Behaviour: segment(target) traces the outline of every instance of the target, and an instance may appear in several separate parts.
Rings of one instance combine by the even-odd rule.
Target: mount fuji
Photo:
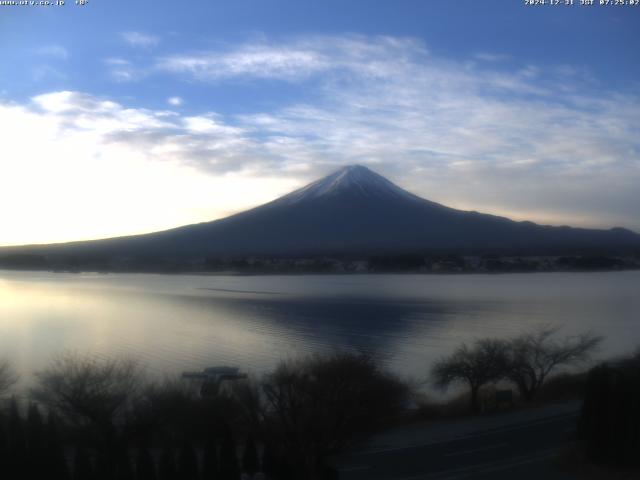
[[[419,197],[401,188],[364,166],[355,165],[345,167],[319,180],[268,203],[223,219],[181,227],[156,233],[102,240],[40,246],[0,248],[0,255],[12,253],[30,253],[48,256],[71,255],[98,255],[133,258],[138,256],[189,259],[222,256],[289,256],[392,254],[439,252],[466,253],[512,252],[522,255],[591,251],[607,252],[640,249],[640,235],[622,228],[603,230],[539,225],[531,222],[518,222],[502,217],[450,208]]]

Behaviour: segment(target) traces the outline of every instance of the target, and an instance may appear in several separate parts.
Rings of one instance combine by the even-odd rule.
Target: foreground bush
[[[10,390],[13,385],[17,382],[17,377],[13,370],[11,364],[6,360],[0,360],[0,396],[1,396]]]
[[[408,402],[409,387],[385,370],[370,355],[342,352],[325,355],[314,355],[282,363],[271,373],[258,380],[239,381],[226,388],[206,389],[206,395],[195,385],[178,380],[153,383],[145,379],[135,362],[68,354],[56,358],[49,367],[39,373],[30,397],[39,404],[13,401],[0,408],[0,473],[12,478],[67,480],[135,480],[182,479],[187,480],[256,478],[274,480],[327,480],[337,478],[337,471],[330,466],[329,458],[341,452],[403,410]],[[0,387],[10,388],[15,377],[8,365],[0,370]],[[48,413],[46,421],[41,414],[43,409]]]
[[[297,474],[296,478],[323,478],[326,458],[343,451],[355,441],[404,409],[408,400],[409,389],[406,385],[382,369],[378,363],[369,355],[342,352],[326,356],[315,355],[300,361],[284,362],[264,380],[263,389],[265,400],[266,419],[269,429],[269,436],[280,446],[285,448]]]
[[[610,364],[604,364],[590,370],[587,381],[587,391],[580,422],[580,434],[585,444],[588,457],[596,463],[620,466],[640,466],[640,354],[636,354],[633,358]]]
[[[98,360],[93,357],[67,353],[56,358],[48,368],[37,374],[38,382],[32,393],[33,398],[61,414],[64,418],[77,425],[93,427],[104,433],[114,428],[133,400],[140,388],[142,381],[142,375],[136,362],[131,360]]]

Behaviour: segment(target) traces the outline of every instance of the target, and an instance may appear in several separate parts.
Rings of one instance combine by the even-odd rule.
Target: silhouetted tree
[[[138,447],[136,466],[137,480],[156,480],[157,477],[155,464],[150,452],[147,446],[143,443]]]
[[[116,480],[134,480],[134,474],[132,462],[127,449],[125,445],[120,445],[116,457],[116,474],[115,476]]]
[[[173,449],[170,443],[166,442],[162,450],[160,459],[159,478],[162,480],[178,480],[177,470],[175,461],[175,457]]]
[[[5,471],[7,468],[9,460],[9,447],[7,435],[5,427],[5,420],[4,416],[0,411],[0,470]]]
[[[319,468],[327,457],[341,452],[362,436],[369,433],[384,420],[392,417],[404,409],[408,398],[409,388],[395,377],[384,371],[370,355],[345,352],[337,352],[329,355],[314,355],[298,361],[280,363],[273,374],[266,377],[263,387],[271,439],[281,444],[290,457],[289,464],[295,466],[297,477],[311,479],[320,478]]]
[[[172,435],[180,435],[193,436],[194,432],[202,429],[205,421],[202,416],[202,406],[203,402],[189,384],[179,379],[173,379],[147,385],[136,399],[128,422],[131,428],[135,428],[136,433],[144,435],[165,431]]]
[[[220,454],[220,480],[238,480],[239,478],[238,460],[236,448],[235,439],[230,429],[227,425],[223,430]]]
[[[264,404],[264,400],[261,383],[253,379],[249,379],[241,382],[235,382],[232,386],[232,395],[238,409],[239,419],[249,431],[260,432],[264,426],[267,412]]]
[[[297,452],[288,451],[278,457],[278,465],[276,478],[279,480],[294,480],[296,477],[295,469],[294,466],[298,466],[302,463],[302,459],[298,456]]]
[[[188,440],[185,440],[180,450],[178,458],[178,472],[180,480],[197,480],[199,475],[198,460],[194,447]]]
[[[278,470],[278,457],[276,452],[272,446],[270,442],[265,444],[262,455],[262,466],[261,471],[266,475],[268,479],[273,480],[277,478]]]
[[[339,480],[340,475],[338,469],[331,465],[325,463],[322,464],[320,469],[321,471],[321,478],[324,480]]]
[[[69,470],[64,453],[63,445],[58,428],[58,421],[54,412],[50,411],[48,415],[45,434],[46,438],[46,458],[45,462],[47,471],[47,478],[51,480],[66,480],[70,478]]]
[[[257,449],[255,442],[251,436],[249,436],[245,444],[242,460],[242,468],[244,472],[250,475],[254,475],[258,471],[259,467],[259,461]]]
[[[99,360],[93,357],[68,354],[55,358],[53,363],[45,370],[37,373],[38,385],[33,391],[34,397],[63,414],[76,423],[91,422],[98,424],[112,424],[115,418],[127,404],[140,385],[140,373],[136,363],[131,360]]]
[[[24,478],[28,473],[28,462],[26,438],[24,426],[17,401],[15,397],[13,397],[10,404],[8,432],[9,447],[8,470],[11,473],[7,476],[10,478]]]
[[[33,404],[29,405],[27,420],[27,440],[29,459],[28,465],[29,477],[35,479],[41,479],[47,477],[49,472],[46,467],[46,441],[43,420],[37,405]]]
[[[93,465],[89,453],[86,448],[81,445],[75,448],[75,451],[73,465],[73,476],[74,480],[82,480],[93,479],[95,476]]]
[[[613,364],[603,364],[591,370],[588,376],[586,397],[583,405],[579,428],[580,433],[586,444],[587,456],[597,463],[624,466],[636,466],[640,465],[640,410],[640,354],[633,358]]]
[[[117,448],[117,426],[129,406],[141,383],[140,372],[136,362],[129,360],[99,360],[92,357],[73,354],[67,354],[59,357],[46,369],[37,374],[38,383],[33,392],[33,397],[44,403],[79,427],[92,428],[99,436],[102,442],[101,450],[109,457],[115,456]],[[114,464],[114,458],[107,460],[112,467]]]
[[[608,365],[604,364],[590,370],[587,379],[586,393],[581,413],[580,428],[581,435],[587,440],[587,454],[592,460],[599,461],[609,456],[609,434],[610,424],[609,413],[612,408],[613,399],[610,394],[611,369]]]
[[[38,406],[32,402],[28,407],[27,426],[27,435],[30,453],[32,456],[35,450],[38,453],[42,452],[45,448],[45,443],[44,426]]]
[[[508,361],[507,354],[507,345],[503,341],[491,339],[482,339],[476,341],[471,348],[464,343],[451,355],[436,362],[432,368],[431,374],[436,386],[445,389],[450,385],[457,382],[466,383],[470,390],[470,397],[471,411],[480,412],[479,390],[485,384],[497,381],[505,376]]]
[[[95,462],[95,476],[97,480],[114,480],[117,472],[117,457],[114,452],[107,451],[105,448],[100,448],[97,452]]]
[[[291,464],[298,464],[300,463],[299,459],[293,458],[288,458],[283,450],[274,448],[271,443],[267,443],[264,448],[262,458],[262,466],[261,470],[269,480],[293,480],[293,472]]]
[[[602,337],[589,333],[573,337],[565,337],[559,341],[553,337],[558,332],[558,328],[543,327],[532,332],[526,333],[512,340],[508,345],[508,358],[507,377],[515,383],[520,393],[522,399],[528,402],[532,401],[552,371],[558,367],[565,365],[575,365],[586,361],[602,341]]]
[[[216,480],[219,476],[219,467],[217,447],[217,443],[213,437],[209,434],[205,443],[203,455],[203,480]]]
[[[15,374],[11,365],[7,360],[0,360],[0,396],[2,396],[10,391],[10,390],[17,381],[18,378],[16,374]]]

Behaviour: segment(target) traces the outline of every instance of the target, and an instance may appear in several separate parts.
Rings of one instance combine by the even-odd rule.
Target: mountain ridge
[[[25,253],[53,256],[68,255],[98,255],[114,257],[158,257],[195,258],[230,256],[310,256],[334,254],[354,255],[419,253],[432,251],[462,253],[520,252],[527,255],[581,251],[611,251],[640,249],[640,235],[620,227],[604,230],[542,225],[527,221],[518,222],[504,217],[470,211],[457,210],[420,197],[401,188],[382,176],[361,165],[348,165],[318,180],[270,202],[225,218],[146,234],[60,244],[0,248],[0,254]]]

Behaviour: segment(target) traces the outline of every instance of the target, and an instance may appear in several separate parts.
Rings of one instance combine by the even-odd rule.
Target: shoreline
[[[250,271],[228,270],[213,271],[179,270],[174,271],[164,270],[103,270],[81,269],[75,270],[57,269],[31,269],[9,268],[0,266],[0,272],[50,273],[55,274],[99,274],[103,275],[116,274],[180,276],[181,275],[208,276],[236,276],[240,277],[263,276],[358,276],[371,275],[375,276],[388,275],[454,276],[471,275],[486,275],[490,276],[559,273],[567,273],[584,274],[630,272],[640,271],[640,267],[634,267],[614,269],[568,270],[555,269],[551,270],[515,271],[511,270],[499,271],[472,270],[458,271],[430,271],[408,270],[370,271],[296,271],[288,270]]]

